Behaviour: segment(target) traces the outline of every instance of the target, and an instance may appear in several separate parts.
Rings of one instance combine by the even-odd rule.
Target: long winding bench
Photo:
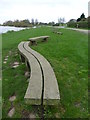
[[[28,103],[33,104],[42,104],[42,101],[44,105],[54,105],[59,103],[60,101],[60,97],[57,81],[53,70],[51,66],[47,60],[40,54],[37,52],[33,50],[29,47],[30,42],[21,42],[18,47],[19,50],[22,57],[23,56],[25,59],[26,62],[27,60],[30,66],[31,72],[31,74],[29,84],[24,98],[25,98]]]
[[[29,68],[28,64],[29,66],[30,64],[31,72],[30,81],[28,87],[24,98],[29,99],[30,100],[30,104],[39,104],[40,106],[41,102],[42,88],[42,75],[39,63],[38,62],[34,56],[27,51],[24,47],[25,42],[21,42],[18,46],[18,48],[22,59],[24,56],[26,64]]]

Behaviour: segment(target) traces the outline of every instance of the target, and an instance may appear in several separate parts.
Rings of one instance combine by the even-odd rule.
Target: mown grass
[[[15,94],[17,98],[13,103],[13,107],[14,106],[16,110],[14,115],[13,118],[21,118],[25,117],[31,112],[35,112],[35,108],[36,110],[37,108],[36,113],[38,117],[41,109],[25,104],[24,97],[27,87],[28,83],[24,75],[26,68],[24,64],[21,64],[19,57],[19,55],[15,56],[16,53],[18,53],[17,47],[20,42],[23,41],[27,40],[28,38],[33,37],[45,35],[49,35],[50,37],[47,42],[38,42],[37,46],[32,46],[33,50],[34,49],[43,55],[51,64],[55,72],[57,79],[59,87],[60,93],[61,98],[59,106],[45,106],[44,109],[45,110],[44,115],[45,118],[50,118],[48,117],[55,118],[87,118],[88,116],[88,38],[85,34],[70,30],[63,29],[59,29],[59,31],[63,32],[63,35],[59,35],[52,32],[52,28],[48,27],[40,27],[42,28],[30,29],[24,30],[16,32],[9,32],[7,33],[2,35],[3,37],[3,62],[5,57],[5,56],[10,55],[6,64],[3,64],[3,118],[6,118],[9,110],[11,106],[11,104],[9,101],[9,97]],[[12,65],[14,61],[19,61],[20,65],[17,69],[12,69]],[[24,115],[23,113],[24,110]]]

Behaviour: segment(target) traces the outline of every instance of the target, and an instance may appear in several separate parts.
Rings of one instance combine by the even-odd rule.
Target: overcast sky
[[[20,20],[27,19],[31,20],[32,18],[36,19],[37,18],[39,22],[46,22],[53,21],[57,22],[59,17],[64,17],[67,22],[68,20],[74,18],[72,19],[77,19],[83,12],[87,18],[88,14],[88,0],[0,0],[0,23],[2,23],[8,20],[14,20],[18,19]]]

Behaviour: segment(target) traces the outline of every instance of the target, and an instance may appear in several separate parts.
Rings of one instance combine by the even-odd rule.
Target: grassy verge
[[[22,41],[24,41],[31,37],[34,37],[44,35],[49,35],[50,37],[47,42],[41,43],[43,42],[38,42],[38,46],[32,46],[33,50],[34,49],[43,55],[51,64],[55,72],[57,79],[60,91],[61,100],[60,101],[60,105],[58,106],[45,106],[44,109],[45,109],[44,116],[45,118],[49,117],[54,118],[86,118],[88,115],[88,91],[87,93],[88,87],[88,38],[85,34],[70,30],[63,29],[59,29],[59,31],[63,32],[63,35],[59,35],[52,32],[52,28],[44,27],[39,28],[24,30],[16,32],[9,32],[5,34],[3,34],[3,61],[7,55],[9,56],[8,60],[6,64],[3,63],[3,118],[6,118],[9,110],[11,108],[11,104],[8,98],[14,94],[16,95],[16,100],[12,103],[15,108],[15,113],[13,117],[14,118],[23,118],[27,117],[30,113],[34,112],[38,118],[39,114],[40,116],[40,108],[38,107],[32,106],[25,104],[24,97],[27,87],[28,84],[27,79],[24,74],[27,70],[24,64],[21,63],[19,57],[17,48],[18,44]],[[15,69],[12,69],[12,64],[16,61],[20,62],[20,66]]]

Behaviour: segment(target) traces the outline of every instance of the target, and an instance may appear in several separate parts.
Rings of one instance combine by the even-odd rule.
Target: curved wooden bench
[[[25,58],[26,64],[28,60],[28,64],[29,63],[31,70],[31,74],[29,83],[24,99],[25,97],[26,102],[29,102],[30,104],[41,105],[42,91],[42,74],[40,66],[38,62],[35,57],[24,48],[24,46],[25,42],[21,42],[18,46],[19,51],[21,55]]]
[[[49,105],[54,105],[59,103],[60,101],[60,96],[58,87],[57,80],[55,76],[54,72],[51,66],[47,60],[40,54],[37,52],[33,50],[29,47],[30,42],[25,42],[24,46],[26,50],[32,54],[36,59],[38,59],[39,62],[42,68],[43,74],[44,77],[42,78],[44,79],[43,82],[44,82],[43,85],[44,89],[43,94],[43,104],[46,105],[46,104]]]

